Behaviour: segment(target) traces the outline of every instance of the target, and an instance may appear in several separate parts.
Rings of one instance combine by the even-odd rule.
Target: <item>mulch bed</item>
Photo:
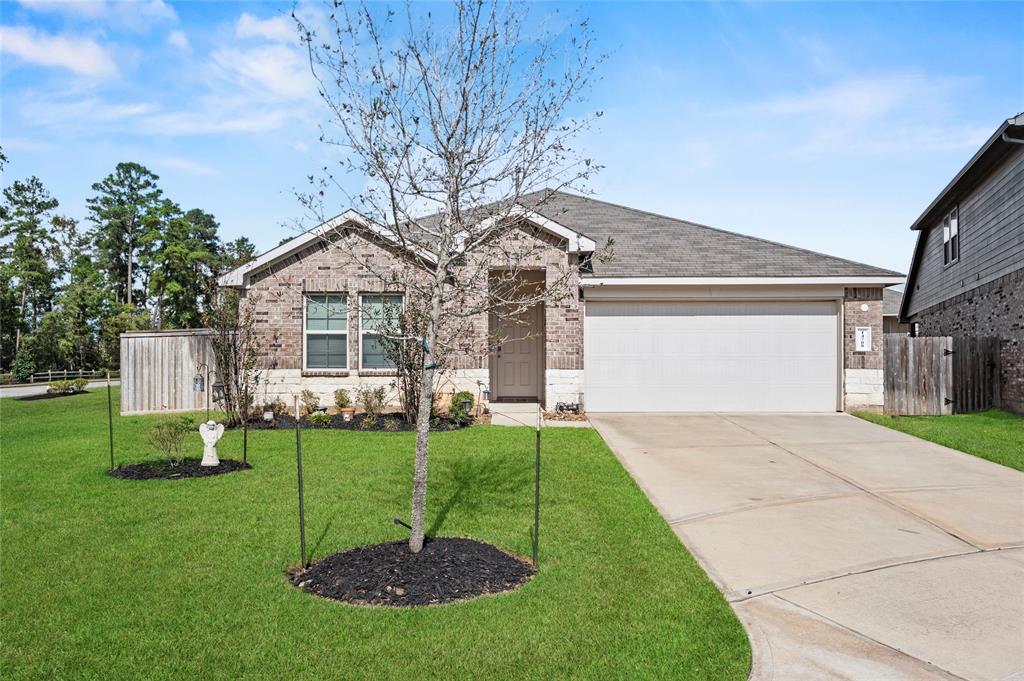
[[[219,466],[204,467],[200,465],[201,458],[190,458],[185,460],[177,466],[172,466],[168,461],[150,461],[132,464],[123,464],[112,469],[108,470],[108,474],[117,478],[134,480],[169,479],[177,479],[197,477],[206,477],[253,468],[249,464],[230,459],[220,459]]]
[[[415,423],[407,422],[399,416],[392,414],[381,415],[368,422],[366,414],[360,414],[353,416],[351,420],[346,422],[341,414],[328,414],[331,422],[321,425],[313,424],[303,417],[302,424],[302,429],[325,429],[358,430],[370,432],[406,432],[415,430]],[[259,418],[251,418],[248,425],[249,430],[281,429],[295,429],[295,416],[285,414],[277,416],[273,422],[267,422]],[[471,424],[446,418],[438,418],[431,426],[431,431],[445,431],[458,430]]]
[[[292,584],[308,592],[325,598],[358,605],[413,606],[439,604],[513,590],[527,581],[535,572],[533,566],[524,560],[506,553],[490,544],[466,538],[428,538],[419,554],[410,553],[407,540],[361,547],[330,555],[303,570],[297,570],[288,575]]]
[[[84,395],[90,392],[86,390],[70,393],[45,393],[13,398],[19,401],[32,401],[43,400],[67,397],[72,397],[80,395]]]

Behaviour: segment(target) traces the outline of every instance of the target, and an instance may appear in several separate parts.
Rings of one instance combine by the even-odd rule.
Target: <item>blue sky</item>
[[[602,50],[612,53],[592,94],[592,108],[605,111],[599,130],[580,141],[585,151],[607,168],[590,184],[599,198],[905,271],[914,245],[908,226],[1002,120],[1024,109],[1024,3],[797,3],[604,3],[575,5],[538,4],[531,10],[541,17],[557,10],[589,16]],[[247,235],[263,251],[294,232],[293,221],[303,215],[291,191],[332,157],[318,141],[318,123],[324,118],[287,16],[291,3],[51,2],[27,1],[0,3],[0,141],[11,161],[3,180],[37,174],[61,201],[63,213],[82,218],[90,186],[124,160],[139,161],[158,173],[166,193],[186,208],[200,207],[217,215],[225,238]],[[319,6],[300,4],[298,11],[315,17]]]

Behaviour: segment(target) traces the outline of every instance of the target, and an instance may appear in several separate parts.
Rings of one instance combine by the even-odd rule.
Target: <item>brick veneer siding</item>
[[[883,288],[845,288],[843,302],[844,408],[848,410],[865,407],[882,407],[884,397],[883,386]],[[871,350],[858,352],[856,348],[856,327],[871,327]],[[860,309],[866,305],[867,310]]]
[[[913,315],[909,321],[919,323],[919,336],[993,336],[1001,339],[1000,368],[1000,399],[1002,408],[1024,414],[1024,267],[984,285],[953,297]]]
[[[381,270],[409,267],[392,249],[352,233],[338,237],[346,243],[316,243],[252,276],[244,295],[256,304],[256,324],[262,349],[261,366],[269,380],[265,398],[287,397],[306,386],[321,394],[322,404],[330,404],[334,388],[365,383],[390,383],[390,372],[360,371],[358,314],[350,312],[348,320],[348,366],[347,370],[303,371],[303,324],[304,294],[346,293],[351,301],[361,294],[387,291],[378,275]],[[575,400],[581,380],[569,374],[582,371],[582,316],[578,291],[578,263],[575,255],[566,253],[564,241],[543,232],[527,228],[513,232],[508,238],[523,239],[531,259],[520,267],[543,272],[547,282],[565,282],[565,296],[547,301],[544,312],[545,366],[546,401]],[[474,349],[457,355],[452,363],[451,389],[475,389],[477,379],[490,384],[488,347],[489,323],[486,313],[472,319]],[[495,268],[500,267],[504,258],[502,246],[491,252]]]

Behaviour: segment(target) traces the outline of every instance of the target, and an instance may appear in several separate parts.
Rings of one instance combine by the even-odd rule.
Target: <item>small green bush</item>
[[[330,425],[331,421],[331,417],[325,412],[316,411],[309,414],[306,419],[309,424],[320,426]]]
[[[352,402],[350,394],[348,390],[344,388],[339,388],[334,391],[334,396],[335,404],[339,410],[342,409],[351,407]]]
[[[304,389],[300,394],[300,400],[302,403],[306,414],[309,415],[316,411],[320,405],[320,400],[318,396],[309,389]]]
[[[468,421],[475,402],[473,394],[468,391],[461,391],[453,394],[448,411],[450,418],[462,422]],[[469,400],[469,405],[468,409],[464,408],[463,402]]]
[[[357,389],[356,396],[356,401],[359,407],[363,409],[366,414],[374,417],[380,414],[383,409],[386,399],[386,390],[384,386],[375,387],[367,385],[362,385]]]
[[[370,430],[377,426],[378,420],[377,416],[369,414],[367,414],[362,420],[359,424],[359,428],[365,430]]]
[[[87,379],[81,378],[70,380],[60,380],[51,382],[47,389],[47,394],[58,394],[65,395],[78,393],[83,391],[88,383]]]
[[[394,432],[399,429],[399,424],[398,420],[392,418],[384,419],[383,425],[384,431]]]
[[[185,416],[163,418],[151,425],[146,431],[146,440],[173,466],[179,465],[184,458],[183,442],[186,436],[195,429],[195,425],[191,417]]]
[[[11,372],[16,382],[27,382],[35,371],[35,364],[31,357],[26,351],[23,350],[17,353],[11,364]]]

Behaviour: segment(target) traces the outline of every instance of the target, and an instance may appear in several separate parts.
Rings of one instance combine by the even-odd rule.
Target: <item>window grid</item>
[[[361,296],[360,313],[360,368],[365,369],[394,370],[396,366],[386,355],[384,348],[379,339],[378,331],[385,320],[385,314],[391,315],[390,321],[394,321],[394,315],[402,308],[403,298],[402,294],[369,294]]]
[[[347,326],[348,322],[347,305],[347,296],[343,294],[309,294],[305,296],[304,315],[304,341],[303,346],[304,368],[314,370],[328,370],[347,369]]]

